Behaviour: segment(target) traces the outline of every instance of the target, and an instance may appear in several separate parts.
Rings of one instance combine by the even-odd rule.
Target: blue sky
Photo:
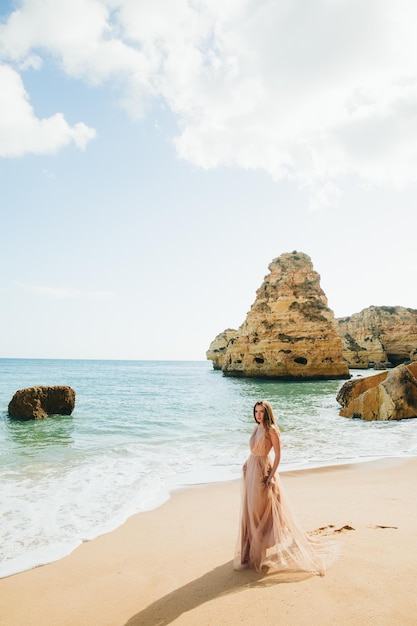
[[[241,325],[273,258],[296,249],[310,255],[335,316],[351,315],[372,304],[417,307],[416,219],[417,161],[417,43],[413,32],[417,10],[410,1],[311,0],[307,2],[152,0],[27,0],[2,3],[0,18],[0,72],[1,300],[0,357],[54,358],[203,359],[211,339],[224,329]]]

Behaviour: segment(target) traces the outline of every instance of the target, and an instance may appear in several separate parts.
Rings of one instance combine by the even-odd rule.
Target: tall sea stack
[[[342,344],[333,312],[328,307],[327,299],[320,285],[320,275],[314,271],[310,257],[303,253],[294,252],[284,254],[272,261],[269,266],[270,272],[257,292],[255,300],[244,322],[237,331],[228,329],[216,337],[207,351],[207,358],[213,361],[213,368],[222,370],[225,375],[264,378],[309,380],[314,379],[346,379],[350,377],[348,367],[342,355]]]

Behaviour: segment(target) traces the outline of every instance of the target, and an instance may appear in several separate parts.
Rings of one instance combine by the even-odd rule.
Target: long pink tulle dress
[[[259,571],[264,567],[274,570],[300,570],[323,575],[325,570],[324,559],[328,548],[305,533],[297,523],[285,496],[279,476],[275,474],[274,481],[267,487],[263,482],[268,475],[272,465],[269,453],[273,445],[263,426],[257,426],[250,439],[251,454],[247,460],[243,478],[242,508],[240,528],[234,562],[234,569],[241,569],[252,567]]]

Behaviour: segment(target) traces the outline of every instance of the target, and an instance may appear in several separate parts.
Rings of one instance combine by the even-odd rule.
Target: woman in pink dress
[[[328,553],[329,546],[309,537],[298,525],[287,501],[277,472],[281,454],[280,435],[271,405],[266,400],[256,402],[253,410],[254,418],[257,423],[250,439],[250,455],[243,467],[243,485],[241,522],[234,564],[235,569],[242,569],[252,567],[259,571],[264,567],[274,570],[301,570],[323,575],[325,567],[322,555]],[[273,464],[269,455],[272,448],[274,452]]]

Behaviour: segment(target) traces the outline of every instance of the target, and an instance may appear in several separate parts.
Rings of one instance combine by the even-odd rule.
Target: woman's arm
[[[267,486],[270,485],[280,463],[281,451],[280,439],[278,431],[274,428],[272,426],[269,430],[269,434],[274,451],[274,462],[265,483]]]

